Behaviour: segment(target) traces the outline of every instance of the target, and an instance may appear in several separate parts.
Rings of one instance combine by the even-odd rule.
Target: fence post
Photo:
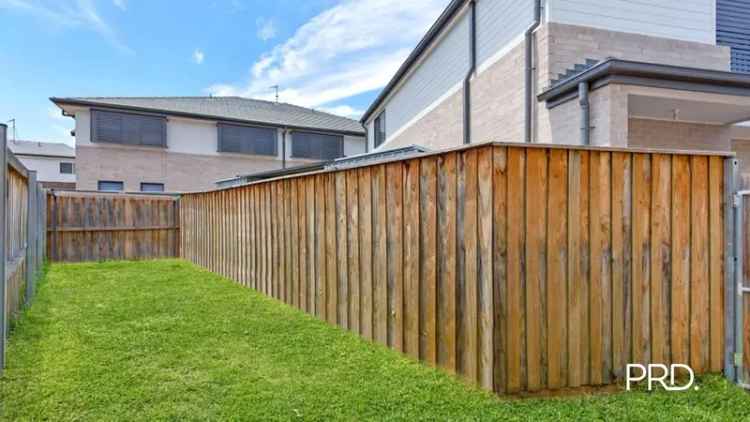
[[[6,247],[6,217],[7,195],[6,189],[7,183],[8,166],[7,161],[7,144],[6,140],[7,132],[7,125],[0,123],[0,254],[2,257],[0,260],[0,351],[0,377],[3,374],[5,365],[5,353],[7,336],[6,293],[7,286],[6,273],[6,262],[7,258]]]
[[[27,230],[26,253],[26,281],[25,304],[27,307],[30,303],[35,290],[35,283],[37,267],[36,265],[37,243],[37,204],[38,200],[37,189],[37,180],[36,171],[29,170],[27,180]]]

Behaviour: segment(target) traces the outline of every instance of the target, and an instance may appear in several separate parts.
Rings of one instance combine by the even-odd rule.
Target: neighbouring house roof
[[[364,124],[370,117],[386,98],[395,88],[401,80],[409,71],[429,47],[442,30],[469,0],[451,0],[451,1],[415,48],[402,64],[389,82],[365,112],[360,120]]]
[[[9,148],[15,155],[53,157],[68,158],[75,158],[75,149],[63,143],[43,142],[14,140],[7,143]]]
[[[575,74],[557,82],[538,96],[539,101],[547,101],[547,107],[551,108],[578,97],[578,85],[582,82],[587,82],[591,89],[596,89],[607,85],[611,83],[673,89],[731,95],[750,96],[750,74],[650,63],[609,58],[579,73]]]
[[[418,145],[405,146],[405,147],[377,152],[359,154],[354,156],[346,157],[342,157],[337,159],[281,169],[259,172],[250,174],[240,175],[230,178],[219,180],[215,182],[219,187],[227,187],[261,180],[325,170],[342,169],[394,159],[403,159],[413,155],[429,152],[429,149],[423,147]]]
[[[53,97],[49,99],[58,106],[71,105],[117,109],[155,113],[185,117],[285,127],[293,129],[325,131],[364,136],[364,127],[355,120],[320,111],[289,104],[239,97],[215,97],[75,97],[63,98]]]

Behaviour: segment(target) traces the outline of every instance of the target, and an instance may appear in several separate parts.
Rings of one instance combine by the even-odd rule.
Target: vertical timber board
[[[508,320],[507,309],[508,304],[507,291],[507,258],[508,246],[507,242],[508,228],[507,219],[508,215],[507,186],[507,157],[508,149],[504,147],[493,147],[493,166],[492,170],[493,200],[493,276],[494,294],[493,298],[494,310],[493,314],[494,320],[493,350],[494,360],[493,376],[494,380],[494,391],[501,394],[505,392],[507,384],[507,346],[508,342],[507,335]]]
[[[709,210],[710,244],[709,248],[710,282],[709,302],[710,316],[710,372],[721,372],[724,352],[724,293],[723,289],[724,277],[725,242],[723,230],[718,229],[724,227],[724,173],[723,161],[721,157],[709,157]]]
[[[438,156],[437,211],[438,226],[437,259],[438,306],[437,311],[437,337],[438,345],[437,356],[439,366],[450,372],[455,373],[456,369],[456,232],[456,165],[457,157],[456,152]]]
[[[420,252],[419,300],[420,318],[420,358],[433,366],[437,365],[437,197],[437,166],[435,157],[420,159],[420,200],[419,208]]]
[[[373,306],[373,335],[376,342],[388,346],[388,308],[387,285],[388,280],[387,267],[387,248],[386,241],[387,237],[386,230],[388,223],[386,219],[386,186],[385,165],[379,165],[372,168],[372,203],[373,211],[372,215],[373,257],[373,296],[372,300]]]
[[[651,332],[652,344],[651,361],[657,363],[670,363],[671,349],[669,340],[670,326],[669,311],[670,307],[671,261],[671,156],[662,154],[653,154],[652,159],[652,166],[651,231],[651,277],[650,298]]]
[[[632,345],[634,362],[645,364],[651,362],[650,331],[650,276],[651,272],[650,253],[651,246],[650,242],[651,200],[651,192],[652,184],[650,155],[637,153],[633,156],[633,251],[632,255],[633,275],[632,293],[633,301],[632,315],[633,321],[633,338]]]
[[[360,310],[362,297],[360,275],[360,257],[359,234],[360,230],[359,215],[359,204],[358,181],[357,170],[346,171],[346,200],[348,212],[347,213],[346,231],[347,239],[347,252],[349,291],[349,329],[354,332],[361,333]]]
[[[324,174],[325,192],[325,201],[326,205],[325,216],[326,227],[325,234],[325,244],[327,300],[327,321],[332,324],[337,324],[341,322],[338,317],[338,298],[337,239],[336,202],[335,176],[331,173]]]
[[[478,360],[479,382],[482,387],[487,390],[494,390],[494,356],[493,351],[494,317],[493,260],[493,192],[492,188],[493,176],[493,151],[492,147],[478,149],[478,236],[479,246],[478,257],[479,261],[478,276]]]
[[[525,300],[526,261],[525,250],[525,212],[527,205],[525,193],[526,157],[524,148],[508,147],[507,152],[507,261],[506,267],[507,278],[505,291],[507,295],[506,330],[507,347],[506,352],[507,364],[507,375],[506,392],[513,393],[525,390],[527,386],[526,375],[527,371],[526,358],[526,334],[525,329],[526,323]]]
[[[403,248],[404,272],[403,276],[404,302],[403,320],[404,328],[404,352],[415,359],[420,359],[420,297],[421,293],[420,286],[420,253],[419,234],[420,227],[419,223],[420,217],[420,160],[412,160],[404,162],[403,217]]]
[[[336,254],[338,285],[337,303],[338,324],[345,329],[349,329],[349,290],[348,257],[347,234],[347,209],[346,174],[342,171],[335,172],[335,191],[336,243],[337,252]]]
[[[675,363],[689,364],[690,339],[689,334],[690,278],[690,263],[691,259],[690,238],[691,170],[688,156],[677,155],[672,157],[672,209],[671,213],[672,233],[672,251],[671,256],[672,260],[671,309],[671,325],[670,329],[671,361]]]
[[[369,167],[357,169],[358,196],[359,206],[358,214],[359,218],[360,268],[361,284],[361,314],[360,323],[362,336],[370,341],[374,340],[373,331],[373,256],[373,219],[372,182],[371,171]]]
[[[590,160],[591,182],[591,215],[590,234],[591,238],[590,305],[590,320],[589,324],[591,384],[599,385],[609,383],[611,370],[611,267],[611,199],[610,152],[592,152]]]
[[[315,267],[316,289],[317,293],[316,304],[316,315],[326,321],[327,310],[326,291],[326,277],[325,234],[326,230],[325,207],[325,196],[324,175],[316,175],[315,180],[315,221],[314,229],[316,241]]]
[[[567,383],[567,309],[566,298],[568,286],[567,269],[568,264],[567,235],[568,227],[567,222],[568,210],[568,151],[551,149],[549,153],[547,214],[547,282],[546,286],[547,314],[547,388],[554,389],[564,387]]]
[[[307,301],[308,311],[311,315],[318,315],[317,300],[317,277],[316,262],[315,258],[316,250],[316,215],[317,209],[315,205],[315,180],[314,176],[310,176],[305,179],[305,184],[306,216],[305,214],[307,253],[306,259],[307,271],[307,287],[308,297]]]
[[[457,259],[457,318],[459,322],[457,339],[458,371],[468,379],[475,383],[478,381],[477,364],[477,340],[478,335],[477,324],[477,266],[478,262],[477,249],[477,160],[476,149],[465,151],[459,155],[457,176],[457,224],[458,228],[457,237],[458,254]]]
[[[691,183],[691,236],[690,303],[690,365],[696,373],[703,373],[708,368],[709,358],[709,322],[710,318],[709,299],[709,262],[708,255],[709,251],[708,236],[708,157],[702,156],[691,156],[691,163],[692,178]]]
[[[309,285],[308,262],[307,256],[309,252],[308,248],[307,229],[307,185],[310,178],[305,177],[298,179],[297,191],[299,195],[297,202],[298,238],[298,258],[297,262],[299,266],[299,303],[300,309],[307,313],[312,314],[309,304]]]
[[[541,390],[546,384],[544,374],[546,352],[545,329],[545,317],[546,305],[544,296],[546,276],[546,209],[545,205],[547,193],[547,149],[529,149],[526,154],[527,158],[526,171],[526,194],[527,198],[525,230],[526,234],[526,259],[527,265],[525,291],[526,295],[526,332],[527,342],[526,346],[528,390],[533,391]]]
[[[388,330],[388,345],[399,352],[403,352],[403,321],[403,213],[403,166],[401,162],[386,165],[386,178],[387,264]]]

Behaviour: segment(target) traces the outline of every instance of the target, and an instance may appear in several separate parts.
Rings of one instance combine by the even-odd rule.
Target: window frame
[[[165,184],[161,182],[141,182],[140,185],[140,192],[154,193],[165,192]],[[144,185],[156,186],[160,186],[162,190],[144,190]]]
[[[66,161],[63,161],[59,162],[59,174],[70,175],[75,175],[75,164],[74,162]],[[63,169],[63,165],[70,165],[71,172],[64,172]]]
[[[375,118],[373,122],[373,150],[384,144],[386,140],[386,110],[382,110]],[[382,128],[382,130],[378,130]]]
[[[327,161],[334,160],[345,156],[344,151],[345,138],[344,135],[338,134],[315,131],[300,130],[298,131],[291,131],[290,159],[301,159],[308,160]],[[317,157],[311,157],[299,156],[294,154],[295,134],[299,133],[307,135],[322,135],[324,136],[340,138],[338,147],[339,155],[333,158]]]
[[[165,115],[134,112],[101,108],[92,108],[90,111],[90,139],[91,143],[118,145],[133,147],[162,148],[167,148],[167,119]],[[158,119],[161,127],[161,141],[160,145],[139,143],[135,144],[103,140],[98,140],[97,117],[97,113],[107,113],[120,115],[126,117],[134,117]]]
[[[108,180],[100,180],[98,181],[97,182],[97,191],[102,192],[123,192],[124,190],[124,182],[122,181]],[[118,184],[120,185],[120,189],[114,190],[108,190],[102,189],[102,184],[108,184],[106,183],[113,184]]]
[[[220,121],[217,124],[217,152],[223,154],[238,154],[254,156],[269,157],[278,157],[279,153],[279,136],[277,127],[245,124]],[[266,154],[253,151],[254,152],[228,151],[224,150],[223,132],[226,127],[252,129],[257,129],[273,131],[274,135],[273,149],[273,153]]]

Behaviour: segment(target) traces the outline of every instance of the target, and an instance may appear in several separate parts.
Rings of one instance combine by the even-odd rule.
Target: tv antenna
[[[276,90],[275,91],[275,102],[278,103],[279,103],[279,85],[274,85],[269,88]]]
[[[14,118],[9,120],[6,122],[12,124],[13,141],[15,141],[17,140],[16,135],[16,119]]]

